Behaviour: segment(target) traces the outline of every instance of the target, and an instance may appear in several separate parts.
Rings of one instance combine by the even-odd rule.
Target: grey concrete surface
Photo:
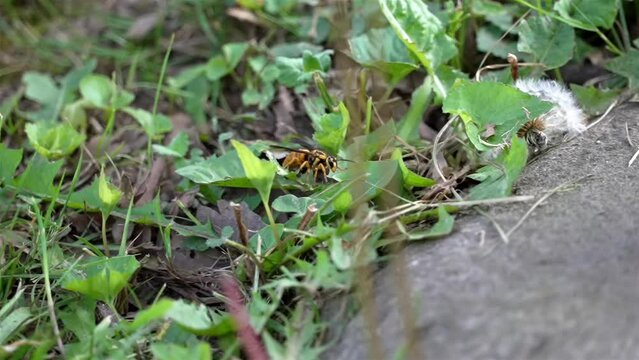
[[[636,150],[628,142],[628,137],[639,147],[639,104],[629,103],[618,108],[605,120],[576,139],[553,149],[528,166],[516,186],[516,194],[541,195],[563,183],[592,175],[570,188],[553,194],[510,236],[508,245],[503,242],[491,221],[479,214],[459,217],[454,234],[436,241],[410,244],[403,252],[405,274],[411,290],[409,295],[398,288],[393,266],[384,267],[374,275],[374,298],[379,320],[374,328],[365,326],[361,313],[355,316],[342,331],[338,341],[325,355],[327,359],[392,359],[406,339],[402,322],[402,310],[399,297],[409,297],[414,306],[411,315],[419,356],[429,360],[452,359],[557,359],[568,360],[639,359],[639,161],[629,168],[627,163]],[[532,203],[493,206],[489,212],[507,232],[530,207]],[[376,331],[385,353],[371,355],[370,330]],[[630,131],[626,136],[625,123]]]

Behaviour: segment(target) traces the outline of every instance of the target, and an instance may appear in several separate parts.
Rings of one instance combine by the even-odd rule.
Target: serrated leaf
[[[554,4],[554,9],[559,13],[562,18],[568,22],[571,26],[593,31],[597,28],[610,29],[613,24],[617,14],[620,1],[614,0],[560,0]]]
[[[528,156],[528,148],[526,142],[515,135],[511,140],[511,145],[502,151],[493,164],[480,168],[471,178],[482,181],[481,183],[472,188],[469,195],[471,199],[475,200],[499,198],[509,196],[512,192],[512,187],[526,164]]]
[[[431,73],[457,55],[456,41],[446,34],[445,28],[439,19],[429,11],[428,6],[421,1],[405,0],[378,0],[381,10],[395,32],[405,45]]]
[[[56,160],[73,153],[78,147],[84,143],[86,136],[76,131],[73,127],[68,124],[53,124],[46,122],[39,122],[37,123],[30,123],[25,125],[25,131],[30,142],[37,152],[50,160]]]
[[[466,80],[457,82],[448,96],[443,102],[443,112],[459,115],[464,122],[467,135],[474,146],[482,152],[492,148],[486,144],[498,145],[502,143],[519,130],[527,121],[547,112],[552,108],[552,104],[525,93],[512,86],[491,82],[473,82]],[[489,126],[494,128],[495,134],[485,139],[481,139],[481,135]]]
[[[629,82],[629,86],[632,88],[636,88],[639,87],[639,50],[632,49],[620,56],[615,58],[610,61],[605,65],[606,69],[623,76],[627,78]]]
[[[566,24],[546,16],[537,15],[522,21],[519,27],[519,39],[517,47],[519,51],[531,54],[534,61],[544,64],[547,69],[554,69],[562,66],[568,62],[572,57],[575,44],[575,33],[573,28]]]
[[[134,256],[119,256],[111,258],[103,258],[91,259],[81,263],[64,274],[61,280],[62,287],[68,290],[75,291],[94,299],[107,302],[111,302],[126,285],[133,274],[139,268],[139,263]]]

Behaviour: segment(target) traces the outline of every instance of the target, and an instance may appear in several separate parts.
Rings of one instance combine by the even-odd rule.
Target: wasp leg
[[[306,169],[307,171],[311,169],[310,165],[308,161],[304,161],[299,167],[297,171],[296,172],[297,175],[301,174],[299,173]]]
[[[325,164],[318,164],[317,168],[316,166],[316,171],[315,180],[317,183],[317,174],[320,173],[320,169],[323,176],[324,182],[328,182],[327,176],[328,172],[328,169],[323,165]]]

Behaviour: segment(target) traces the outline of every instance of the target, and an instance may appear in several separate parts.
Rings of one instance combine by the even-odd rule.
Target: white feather
[[[515,85],[519,90],[554,104],[554,107],[548,112],[539,117],[547,126],[544,131],[550,141],[560,141],[564,137],[573,137],[586,130],[585,115],[579,107],[575,98],[571,92],[563,86],[553,80],[533,79],[518,79]]]

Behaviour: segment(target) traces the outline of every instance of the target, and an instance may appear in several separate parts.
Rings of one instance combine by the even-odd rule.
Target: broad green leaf
[[[384,15],[397,35],[405,45],[420,61],[425,68],[431,73],[457,55],[456,41],[446,34],[446,29],[439,19],[429,11],[428,7],[423,1],[405,0],[379,0],[379,4]]]
[[[252,88],[246,88],[242,93],[241,97],[242,101],[242,103],[246,106],[255,105],[259,104],[262,98],[262,95],[259,90]]]
[[[182,88],[193,81],[201,77],[206,74],[206,64],[199,64],[187,68],[181,71],[177,76],[173,77],[169,77],[167,81],[170,86],[177,88]]]
[[[139,311],[134,319],[128,326],[132,331],[148,325],[155,321],[167,319],[174,322],[184,329],[194,334],[214,336],[218,336],[230,333],[235,330],[235,326],[228,315],[222,315],[210,312],[204,305],[189,304],[181,300],[162,299],[146,309]]]
[[[80,190],[73,192],[69,197],[67,205],[72,208],[85,209],[85,210],[94,211],[100,210],[101,211],[107,211],[108,209],[104,205],[100,198],[99,193],[99,183],[100,183],[99,179],[94,179],[92,183],[88,186],[86,186]]]
[[[140,265],[134,256],[117,256],[119,257],[90,259],[81,263],[64,274],[61,280],[62,287],[68,290],[75,291],[94,299],[109,302],[113,301],[118,294],[127,284],[132,275],[133,275]]]
[[[210,81],[214,81],[218,80],[222,78],[231,72],[228,66],[226,61],[223,56],[219,55],[212,58],[207,62],[206,67],[206,76]]]
[[[80,342],[90,342],[93,331],[96,326],[95,312],[96,308],[96,302],[94,299],[86,298],[80,298],[72,300],[71,304],[63,310],[59,312],[60,319],[63,323],[66,330],[70,330]]]
[[[257,253],[258,237],[261,238],[261,248],[260,252],[263,254],[270,250],[277,244],[277,240],[275,238],[274,232],[271,225],[267,225],[262,228],[256,233],[250,237],[249,242],[250,249]],[[276,234],[282,234],[284,229],[284,224],[275,224]]]
[[[308,50],[304,52],[303,57],[303,68],[305,72],[322,72],[323,70],[319,57]]]
[[[118,202],[123,194],[121,190],[109,182],[104,173],[104,169],[101,169],[99,180],[99,196],[101,201],[107,208],[111,208],[115,206]]]
[[[306,213],[310,205],[314,204],[317,209],[321,208],[325,202],[325,200],[318,199],[307,197],[298,197],[292,194],[286,194],[275,199],[271,205],[273,209],[280,212],[295,213],[301,215]]]
[[[248,188],[253,187],[251,182],[248,178],[241,163],[236,151],[230,151],[220,157],[212,156],[208,159],[201,161],[176,169],[176,171],[179,175],[183,176],[196,183],[203,184],[213,184],[221,186]]]
[[[623,76],[628,78],[630,88],[635,88],[639,87],[639,50],[631,49],[629,51],[620,56],[613,59],[607,63],[605,67],[609,70],[615,73]]]
[[[493,164],[481,168],[474,174],[469,177],[482,182],[472,188],[469,195],[471,199],[475,200],[505,197],[511,194],[513,185],[519,176],[526,164],[528,156],[528,148],[526,142],[515,135],[511,140],[511,145],[503,150]]]
[[[331,113],[321,116],[318,121],[313,123],[315,130],[313,137],[316,142],[327,150],[334,154],[338,153],[344,141],[350,120],[349,112],[344,103],[339,103],[339,113]]]
[[[268,64],[263,68],[259,74],[262,80],[269,83],[273,82],[278,79],[279,75],[280,75],[279,70],[275,64]]]
[[[203,249],[199,251],[203,251],[207,249],[222,246],[226,241],[230,239],[233,234],[234,230],[231,226],[226,226],[220,231],[220,235],[207,238],[204,244],[207,246]]]
[[[175,343],[153,343],[150,348],[153,355],[154,359],[163,360],[185,359],[202,360],[208,360],[212,359],[212,350],[209,344],[205,342],[198,342],[197,345],[182,346]]]
[[[534,62],[538,62],[544,64],[547,69],[552,69],[560,67],[567,63],[572,57],[575,44],[575,33],[573,28],[566,24],[548,17],[538,15],[522,21],[519,27],[519,39],[517,47],[519,51],[531,54]]]
[[[220,79],[234,71],[246,51],[248,47],[247,43],[241,42],[243,43],[230,43],[223,46],[222,50],[223,54],[211,58],[205,66],[205,70],[207,78],[212,81],[215,81]],[[200,67],[193,69],[192,71],[181,76],[180,81],[175,80],[175,84],[181,84],[196,74]]]
[[[228,43],[223,46],[222,49],[229,71],[233,71],[237,66],[246,52],[248,48],[248,42],[238,42],[236,43]]]
[[[53,182],[64,162],[63,160],[58,160],[54,162],[50,162],[40,155],[37,154],[32,157],[27,166],[27,169],[17,178],[13,180],[13,185],[23,191],[42,196],[49,196],[54,193],[55,188]]]
[[[612,26],[617,15],[620,1],[614,0],[559,0],[554,5],[554,9],[559,13],[562,18],[568,22],[571,26],[593,31],[597,28],[610,29]]]
[[[270,54],[274,57],[279,57],[292,58],[301,57],[306,50],[310,51],[315,54],[323,51],[323,49],[319,46],[310,43],[304,42],[292,42],[290,43],[280,43],[272,46],[269,50]]]
[[[235,140],[230,140],[235,149],[240,160],[245,174],[259,193],[264,203],[267,204],[273,182],[277,169],[276,165],[269,161],[261,160],[251,152],[251,150],[243,144]]]
[[[22,80],[26,87],[25,95],[28,98],[39,103],[41,107],[39,111],[27,113],[27,117],[33,121],[57,121],[58,117],[64,106],[64,105],[74,101],[73,93],[75,92],[81,79],[88,74],[92,72],[96,65],[96,60],[90,60],[82,67],[71,71],[61,80],[59,86],[56,83],[49,75],[32,72],[28,72],[24,74]]]
[[[401,150],[399,149],[395,149],[392,154],[391,158],[397,160],[402,174],[404,186],[408,188],[417,187],[427,187],[432,186],[436,184],[435,180],[429,178],[423,177],[408,169],[403,160]]]
[[[128,91],[118,88],[114,82],[109,78],[100,74],[93,74],[83,77],[79,84],[81,96],[91,104],[91,105],[101,109],[120,109],[130,104],[134,99],[134,95]]]
[[[110,106],[114,91],[115,85],[109,77],[99,74],[92,74],[82,79],[80,83],[80,92],[83,98],[89,101],[93,106],[104,109],[108,108]]]
[[[491,82],[473,82],[466,80],[457,82],[443,104],[443,111],[450,114],[459,115],[464,122],[467,135],[475,147],[481,151],[485,151],[503,143],[529,120],[547,112],[552,108],[552,104],[525,93],[512,86]],[[481,133],[490,128],[494,129],[494,134],[483,139]]]
[[[435,104],[440,105],[450,90],[458,79],[463,80],[468,79],[469,75],[451,66],[444,65],[437,70],[437,74],[443,86],[446,91],[445,93],[441,93],[438,88],[434,88],[435,92],[437,96],[434,101]]]
[[[452,230],[454,226],[454,217],[452,216],[446,211],[445,206],[440,206],[437,208],[438,212],[438,220],[431,228],[427,230],[417,231],[407,231],[401,227],[400,229],[407,235],[409,240],[416,240],[429,239],[443,236],[449,234]]]
[[[343,191],[333,200],[332,205],[336,212],[341,214],[345,213],[352,207],[353,203],[353,195],[348,191]]]
[[[48,122],[39,122],[37,123],[30,123],[25,125],[25,131],[30,142],[37,152],[51,160],[59,159],[72,153],[85,142],[86,136],[76,131],[73,127],[68,124],[52,124]]]
[[[161,155],[176,157],[181,158],[185,156],[188,150],[189,146],[189,138],[186,132],[180,130],[180,133],[172,139],[169,145],[165,146],[157,144],[153,144],[153,148],[155,152]]]
[[[22,82],[25,84],[26,88],[25,96],[31,100],[35,101],[43,105],[43,109],[48,108],[46,112],[53,115],[53,108],[57,100],[58,95],[60,91],[54,80],[50,75],[34,72],[27,72],[23,75]],[[42,120],[52,121],[56,119],[48,117]]]
[[[213,89],[219,88],[219,82],[215,82],[212,84],[205,76],[201,76],[186,85],[186,89],[189,93],[189,96],[185,97],[184,102],[184,107],[187,112],[192,118],[196,125],[201,126],[205,124],[208,120],[207,109],[208,104],[212,91],[215,92]],[[211,103],[216,103],[217,99],[211,99]]]
[[[68,124],[77,129],[81,129],[83,133],[87,126],[87,116],[85,108],[85,101],[81,99],[66,105],[63,109],[61,114],[61,118],[63,122]]]
[[[502,33],[501,30],[491,26],[483,26],[478,31],[476,37],[477,47],[480,51],[488,53],[506,60],[509,53],[511,53],[520,56],[517,50],[517,45],[513,42],[506,39],[500,39]]]
[[[136,108],[126,107],[122,110],[132,116],[142,127],[147,135],[152,138],[160,134],[166,133],[172,130],[172,122],[168,117],[162,114],[156,114],[155,117],[152,113],[142,109]]]
[[[3,122],[7,120],[11,116],[13,112],[17,107],[25,92],[24,90],[19,90],[0,102],[0,130],[3,126]]]
[[[304,57],[297,58],[277,57],[276,60],[276,65],[280,75],[278,81],[283,85],[290,87],[295,87],[299,85],[308,83],[312,78],[312,72],[305,71],[304,64]],[[330,68],[332,50],[327,50],[313,54],[313,56],[319,63],[321,70],[316,70],[322,72],[327,72]]]
[[[0,183],[2,183],[13,178],[16,170],[22,158],[23,153],[23,149],[8,149],[5,145],[0,143]]]
[[[592,85],[587,87],[582,86],[575,84],[571,84],[570,87],[573,93],[577,99],[581,108],[587,113],[591,115],[598,115],[602,114],[621,92],[620,90],[601,90]]]
[[[503,31],[511,30],[512,22],[512,15],[504,4],[490,0],[473,0],[471,4],[472,13],[478,15],[483,16],[491,23]]]
[[[407,49],[395,34],[391,28],[372,29],[364,34],[354,37],[349,40],[350,51],[355,61],[365,66],[376,69],[383,73],[391,84],[395,84],[412,72],[419,68]]]

